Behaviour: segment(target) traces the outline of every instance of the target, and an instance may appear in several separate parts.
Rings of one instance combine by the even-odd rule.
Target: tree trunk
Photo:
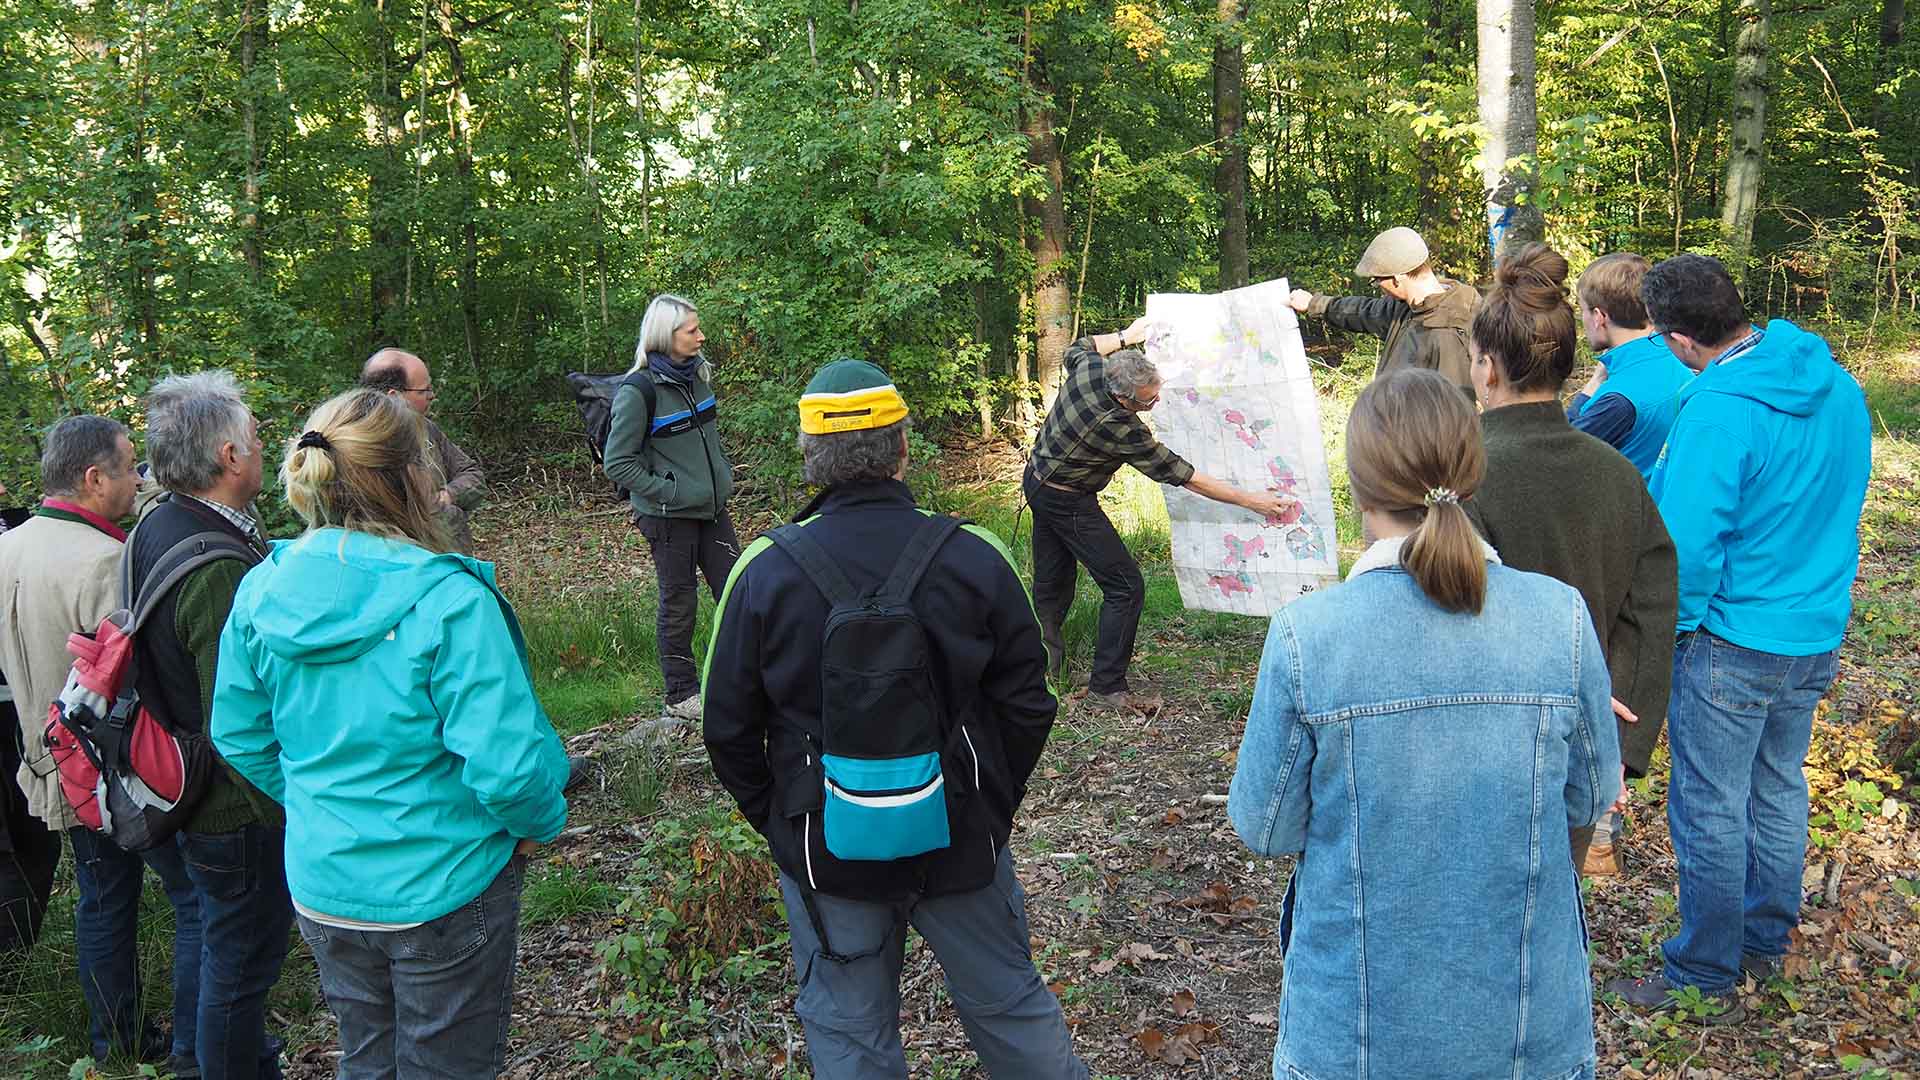
[[[1478,94],[1480,116],[1488,134],[1481,161],[1490,251],[1495,262],[1519,245],[1544,238],[1544,221],[1536,202],[1537,134],[1534,0],[1477,0]]]
[[[402,157],[407,109],[400,62],[395,54],[395,39],[388,21],[386,0],[366,0],[370,25],[369,41],[370,51],[368,98],[376,125],[376,152],[369,157],[368,173],[369,284],[371,345],[378,347],[400,343],[404,329],[404,287],[411,240],[407,224],[406,183]]]
[[[472,106],[466,88],[464,57],[449,0],[435,0],[434,13],[449,57],[450,73],[446,106],[460,192],[459,224],[460,244],[458,288],[468,360],[479,386],[485,384],[480,375],[477,281],[477,200],[471,128]]]
[[[269,16],[265,0],[242,0],[240,10],[241,24],[235,45],[241,76],[239,108],[243,142],[243,157],[239,204],[235,207],[236,229],[250,284],[257,289],[264,281],[265,233],[261,210],[263,160],[259,131],[261,89],[255,76],[259,59],[268,42]]]
[[[581,173],[588,204],[589,217],[593,233],[596,276],[599,285],[603,330],[607,320],[607,263],[603,205],[590,144],[583,146],[574,114],[572,86],[575,51],[571,38],[562,38],[562,66],[559,78],[562,112],[569,142]],[[591,119],[587,138],[591,141]],[[591,77],[591,65],[589,61],[588,72]]]
[[[1741,0],[1738,15],[1742,22],[1735,44],[1731,134],[1721,214],[1721,231],[1730,255],[1729,269],[1737,281],[1744,283],[1751,254],[1755,219],[1764,171],[1765,116],[1767,101],[1766,81],[1771,7],[1770,0]]]
[[[1886,83],[1895,61],[1895,54],[1903,39],[1905,7],[1905,0],[1883,0],[1880,21],[1879,47],[1875,65],[1875,87],[1880,87]],[[1873,115],[1873,123],[1883,145],[1889,141],[1891,133],[1888,129],[1893,117],[1892,110],[1898,95],[1896,91],[1891,93],[1876,93]]]
[[[1063,198],[1064,179],[1060,151],[1053,129],[1053,104],[1043,59],[1030,37],[1026,66],[1028,100],[1021,109],[1021,125],[1028,144],[1028,163],[1039,172],[1045,186],[1041,196],[1023,195],[1024,212],[1030,219],[1025,238],[1034,265],[1031,291],[1036,340],[1037,373],[1044,408],[1050,409],[1059,385],[1065,348],[1071,343],[1071,301],[1067,279],[1067,232]]]
[[[1241,136],[1245,121],[1245,66],[1242,38],[1249,0],[1217,0],[1217,24],[1212,66],[1213,84],[1214,135],[1220,156],[1214,173],[1215,190],[1221,204],[1218,289],[1223,290],[1248,286],[1250,278],[1247,208],[1247,149]]]

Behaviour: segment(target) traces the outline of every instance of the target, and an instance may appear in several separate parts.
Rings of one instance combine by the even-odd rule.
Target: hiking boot
[[[1611,844],[1602,845],[1596,843],[1587,848],[1580,870],[1581,877],[1603,877],[1616,876],[1621,873],[1621,862],[1618,850]]]
[[[563,786],[563,793],[572,791],[587,779],[591,762],[589,758],[584,755],[568,755],[569,774]]]
[[[1741,973],[1763,987],[1770,979],[1783,978],[1784,956],[1765,956],[1744,952],[1740,964]]]
[[[1092,705],[1114,709],[1125,712],[1129,711],[1145,716],[1150,717],[1160,712],[1164,706],[1164,699],[1158,694],[1146,694],[1129,690],[1121,690],[1107,693],[1089,692],[1085,700]]]
[[[692,722],[699,722],[703,716],[701,696],[697,691],[680,700],[667,704],[664,710],[663,716]]]
[[[1719,1006],[1718,1011],[1700,1015],[1673,996],[1686,993],[1686,988],[1674,986],[1662,974],[1644,978],[1621,977],[1608,981],[1603,988],[1603,992],[1617,995],[1629,1004],[1639,1008],[1658,1011],[1677,1010],[1683,1018],[1694,1019],[1708,1026],[1723,1026],[1737,1023],[1745,1018],[1745,1009],[1734,989],[1708,993],[1703,991],[1700,996],[1711,1006]]]
[[[200,1080],[203,1074],[194,1056],[173,1054],[168,1056],[159,1067],[159,1074],[163,1077],[170,1076],[175,1080]]]

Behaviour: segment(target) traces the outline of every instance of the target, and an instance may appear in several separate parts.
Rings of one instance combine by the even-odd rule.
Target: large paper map
[[[1337,550],[1331,494],[1315,391],[1285,278],[1219,294],[1150,294],[1145,313],[1161,327],[1147,346],[1164,382],[1153,422],[1160,440],[1204,473],[1246,490],[1272,490],[1295,496],[1300,505],[1276,521],[1172,487],[1163,487],[1171,524],[1172,557],[1183,601],[1190,608],[1266,616],[1304,593],[1337,579]]]

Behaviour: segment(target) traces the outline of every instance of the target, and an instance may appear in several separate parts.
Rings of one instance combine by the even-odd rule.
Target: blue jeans
[[[323,925],[296,913],[301,935],[314,950],[324,994],[337,1017],[342,1051],[338,1080],[480,1080],[497,1076],[502,1068],[511,1013],[520,902],[526,860],[515,855],[482,894],[451,913],[411,929],[395,931],[356,931]]]
[[[1060,1006],[1033,966],[1023,895],[1007,852],[1002,851],[994,882],[981,890],[888,903],[865,902],[815,893],[812,898],[828,941],[822,943],[797,882],[781,874],[799,986],[795,1007],[803,1023],[812,1074],[818,1080],[904,1080],[909,1075],[899,1032],[900,990],[906,927],[910,921],[936,954],[969,1040],[987,1074],[997,1080],[1086,1080],[1088,1067],[1075,1055]]]
[[[294,918],[284,868],[285,830],[255,823],[233,832],[215,834],[183,833],[181,841],[187,872],[199,894],[204,928],[196,1052],[204,1080],[280,1080],[279,1046],[269,1043],[265,1028],[267,995],[277,979],[288,950],[288,932]]]
[[[75,874],[79,897],[74,919],[79,980],[89,1009],[91,1050],[96,1059],[105,1060],[112,1052],[138,1053],[143,1029],[136,939],[145,866],[154,869],[174,910],[173,976],[173,1055],[190,1059],[195,1051],[202,931],[201,905],[187,873],[177,841],[137,854],[126,852],[104,836],[81,826],[67,830],[75,855]]]
[[[1678,867],[1680,931],[1663,945],[1664,973],[1670,983],[1714,993],[1734,986],[1743,952],[1770,958],[1784,955],[1799,917],[1808,822],[1808,792],[1802,767],[1809,744],[1813,711],[1835,675],[1835,651],[1798,658],[1745,649],[1703,630],[1684,636],[1677,650],[1668,725],[1672,765],[1667,814]]]

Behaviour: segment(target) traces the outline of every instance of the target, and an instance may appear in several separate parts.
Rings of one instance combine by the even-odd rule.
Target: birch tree
[[[1481,164],[1490,250],[1496,262],[1514,247],[1544,238],[1544,221],[1536,202],[1537,150],[1535,7],[1533,0],[1477,0],[1478,69],[1477,78],[1479,113],[1486,135]]]

